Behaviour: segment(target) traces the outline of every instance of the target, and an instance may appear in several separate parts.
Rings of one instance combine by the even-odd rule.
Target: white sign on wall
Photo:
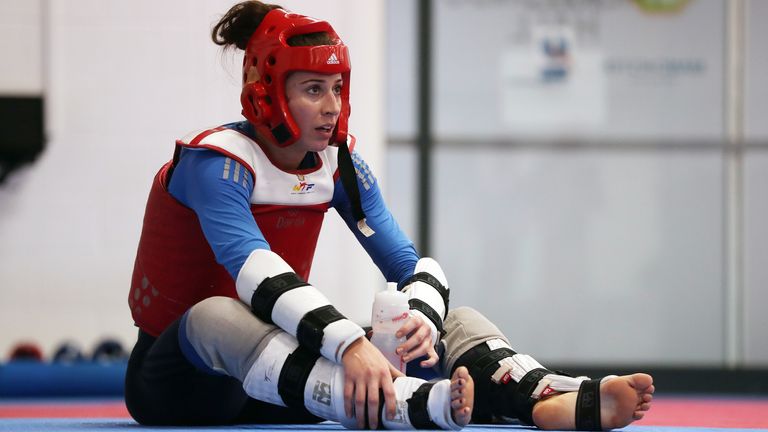
[[[502,118],[505,125],[521,134],[531,134],[545,129],[551,133],[580,131],[589,132],[600,128],[605,120],[605,87],[602,66],[603,55],[596,48],[581,48],[569,27],[534,27],[530,42],[501,53],[501,94]]]

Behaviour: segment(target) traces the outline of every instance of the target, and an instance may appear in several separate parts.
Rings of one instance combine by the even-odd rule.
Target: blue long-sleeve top
[[[254,186],[253,176],[246,170],[242,170],[242,176],[236,180],[221,176],[227,156],[212,150],[183,148],[168,187],[169,193],[180,202],[194,211],[199,219],[202,230],[219,263],[223,265],[235,281],[246,259],[254,249],[271,249],[250,211],[250,199]],[[419,257],[412,243],[403,232],[386,206],[375,178],[367,165],[356,151],[352,153],[353,163],[358,173],[357,180],[362,206],[365,212],[368,225],[376,232],[372,237],[366,237],[360,233],[352,213],[351,202],[339,179],[335,183],[333,197],[330,204],[342,218],[388,281],[398,282],[401,287],[412,274]],[[253,131],[247,121],[225,125],[253,137]],[[299,169],[311,168],[317,160],[314,154],[308,153]]]

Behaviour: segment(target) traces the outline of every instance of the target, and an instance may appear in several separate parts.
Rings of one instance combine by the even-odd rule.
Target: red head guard
[[[341,73],[343,82],[341,97],[342,105],[332,142],[344,142],[347,138],[347,128],[350,111],[349,97],[350,67],[348,50],[329,23],[275,8],[267,14],[250,39],[246,48],[243,65],[243,87],[241,95],[242,113],[262,136],[274,139],[278,146],[284,147],[292,144],[298,140],[301,133],[290,112],[286,99],[285,84],[288,74],[293,71],[306,71],[328,74]],[[288,39],[294,36],[325,31],[335,44],[329,45],[292,47],[287,44]],[[259,76],[255,82],[247,83],[248,71],[255,65]]]

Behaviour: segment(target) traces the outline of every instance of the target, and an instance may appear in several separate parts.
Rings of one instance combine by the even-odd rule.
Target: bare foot
[[[466,367],[462,366],[454,371],[451,380],[451,399],[452,417],[455,423],[462,427],[466,426],[470,422],[474,401],[474,382]]]
[[[630,375],[616,377],[604,382],[600,386],[600,401],[601,425],[604,430],[620,428],[642,418],[651,405],[652,395],[655,390],[652,377],[642,372]],[[575,429],[575,411],[577,392],[570,392],[557,394],[540,401],[533,407],[533,421],[540,429],[552,429],[571,430]]]
[[[637,420],[641,419],[650,408],[652,397],[654,391],[653,380],[650,375],[639,373],[631,375],[617,377],[601,384],[600,390],[601,400],[601,419],[603,429],[612,429],[621,428]]]

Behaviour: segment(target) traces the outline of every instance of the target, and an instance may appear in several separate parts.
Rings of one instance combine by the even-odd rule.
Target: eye
[[[307,93],[312,95],[316,95],[320,94],[321,90],[320,86],[318,85],[312,85],[306,88]]]
[[[339,95],[341,94],[343,86],[340,84],[333,86],[333,88],[334,94]]]

